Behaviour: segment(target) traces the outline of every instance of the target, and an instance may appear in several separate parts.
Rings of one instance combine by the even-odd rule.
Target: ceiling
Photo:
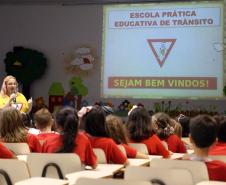
[[[193,0],[0,0],[0,5],[5,5],[3,4],[10,5],[8,4],[17,5],[33,4],[42,5],[52,4],[69,5],[79,5],[96,4],[109,4],[126,3],[136,3],[153,2],[169,2],[176,1],[180,2],[191,1]],[[205,1],[203,0],[197,0],[200,1]]]

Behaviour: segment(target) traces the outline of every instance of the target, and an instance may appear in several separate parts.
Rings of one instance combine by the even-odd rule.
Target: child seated
[[[170,152],[164,147],[161,141],[157,135],[154,132],[152,128],[152,124],[150,116],[148,112],[145,108],[141,107],[134,107],[129,113],[128,121],[127,121],[126,125],[130,142],[135,143],[142,143],[146,145],[148,149],[149,155],[161,155],[165,158],[167,158],[170,156]]]
[[[73,108],[69,107],[66,107],[61,109],[57,112],[55,120],[56,120],[56,125],[57,131],[61,134],[56,134],[55,136],[49,137],[43,145],[43,152],[50,153],[76,153],[80,158],[82,163],[86,165],[88,165],[94,168],[96,168],[97,164],[97,160],[92,148],[92,147],[88,139],[85,135],[85,134],[79,132],[78,129],[78,118],[77,113]]]
[[[211,180],[222,181],[226,181],[226,163],[220,161],[214,160],[211,159],[208,155],[210,147],[215,143],[217,134],[217,130],[216,121],[211,116],[205,115],[200,115],[195,117],[190,120],[190,141],[193,146],[194,150],[194,154],[187,157],[186,158],[186,159],[193,160],[197,160],[205,162],[206,165],[208,170],[209,178]]]
[[[128,158],[149,158],[148,156],[142,153],[135,151],[137,150],[133,148],[128,145],[128,139],[126,133],[125,127],[124,127],[122,119],[119,117],[111,114],[106,117],[106,124],[107,130],[109,134],[109,136],[117,143],[115,144],[121,145],[124,147]]]
[[[0,122],[0,133],[1,137],[0,139],[2,142],[13,143],[17,143],[26,142],[29,146],[31,152],[41,152],[42,148],[36,136],[32,134],[29,134],[28,131],[23,122],[21,113],[16,109],[12,107],[8,107],[3,109],[2,109],[1,113]]]
[[[34,117],[35,126],[39,131],[40,129],[39,135],[38,133],[37,137],[39,140],[44,142],[47,138],[55,135],[59,133],[52,131],[53,124],[54,122],[51,114],[47,108],[42,108],[35,112]]]
[[[108,132],[107,134],[106,125],[106,118],[105,120],[106,115],[103,109],[99,106],[95,106],[90,109],[86,109],[88,111],[82,117],[82,121],[84,124],[86,134],[88,137],[90,141],[93,148],[101,148],[105,153],[106,158],[108,163],[123,164],[127,165],[128,163],[127,157],[126,157],[118,147],[114,140],[110,138]],[[82,108],[81,111],[86,108]]]
[[[216,119],[218,128],[217,137],[218,140],[217,140],[216,144],[211,147],[209,153],[209,155],[226,155],[226,117],[224,116],[220,116],[216,117],[213,117]]]
[[[155,114],[154,114],[152,118],[154,126],[155,126],[155,131],[158,136],[161,140],[166,142],[169,150],[176,153],[186,153],[186,149],[185,145],[182,141],[175,133],[175,131],[173,127],[174,126],[169,115],[165,113],[160,112]]]

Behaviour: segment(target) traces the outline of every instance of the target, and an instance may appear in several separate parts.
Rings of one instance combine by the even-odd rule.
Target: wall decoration
[[[53,82],[50,88],[49,89],[48,96],[49,94],[49,108],[50,112],[53,112],[62,107],[64,103],[64,90],[62,84],[59,82]]]
[[[42,108],[48,108],[45,102],[44,97],[38,97],[34,100],[34,104],[33,105],[31,114],[33,114],[37,111]]]
[[[73,54],[65,60],[66,64],[66,66],[65,68],[67,72],[76,73],[76,75],[79,71],[80,73],[89,71],[93,69],[94,65],[94,64],[97,60],[97,58],[94,51],[89,47],[78,47]]]
[[[126,100],[124,100],[118,107],[119,110],[124,111],[129,111],[133,106],[133,105],[130,101]]]
[[[115,110],[115,114],[119,116],[126,117],[127,116],[129,111],[133,106],[133,105],[129,100],[125,100],[121,102],[118,106],[116,112]]]
[[[69,80],[69,85],[70,91],[65,94],[64,89],[61,83],[59,82],[53,82],[50,88],[49,89],[48,96],[49,94],[49,108],[50,112],[54,112],[58,109],[64,106],[70,106],[77,109],[78,111],[81,107],[82,106],[87,106],[88,104],[89,103],[85,100],[82,100],[82,98],[88,94],[88,88],[83,84],[83,80],[80,78],[82,77],[74,76]]]
[[[82,99],[81,107],[85,107],[90,105],[88,101],[84,99],[83,101]]]
[[[226,84],[223,89],[224,96],[226,96]]]
[[[68,106],[75,107],[75,100],[76,100],[74,95],[70,92],[69,92],[65,95],[64,100],[64,106]]]
[[[20,46],[15,46],[12,51],[7,52],[6,57],[4,60],[6,73],[9,75],[11,75],[15,76],[19,83],[22,84],[22,91],[26,98],[30,98],[30,87],[33,81],[42,77],[46,70],[47,66],[47,60],[43,53],[40,52],[32,49],[25,48]]]
[[[70,89],[70,93],[74,96],[76,96],[77,106],[77,110],[80,110],[82,103],[82,99],[84,95],[85,97],[88,93],[88,88],[84,85],[82,80],[81,77],[80,77],[75,76],[71,78],[69,82]]]

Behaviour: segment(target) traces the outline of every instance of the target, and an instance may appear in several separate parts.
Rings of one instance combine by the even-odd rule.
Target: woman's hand
[[[10,96],[9,102],[10,104],[13,100],[14,104],[16,101],[16,93],[12,93]]]
[[[29,114],[31,111],[32,110],[33,102],[32,98],[31,97],[28,101],[28,111],[25,113]]]

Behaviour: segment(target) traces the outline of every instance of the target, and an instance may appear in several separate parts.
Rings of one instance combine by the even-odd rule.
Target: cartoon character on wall
[[[75,52],[71,58],[69,59],[68,59],[67,63],[66,70],[70,72],[75,73],[79,71],[81,72],[84,71],[86,72],[92,70],[94,66],[94,61],[95,61],[97,57],[92,53],[94,53],[91,49],[90,47],[79,47]]]
[[[72,60],[70,64],[73,66],[77,66],[78,67],[82,70],[91,70],[93,67],[94,58],[91,54],[91,52],[90,48],[86,48],[85,47],[81,48],[78,48],[76,51],[76,57],[73,61]]]

